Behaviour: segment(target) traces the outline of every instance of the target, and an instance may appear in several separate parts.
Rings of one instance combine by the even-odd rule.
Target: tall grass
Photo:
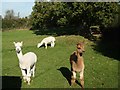
[[[44,37],[47,37],[47,35],[36,35],[31,31],[25,30],[19,31],[21,30],[14,30],[16,31],[3,32],[2,37],[2,76],[10,76],[21,77],[21,71],[20,71],[18,59],[16,55],[15,48],[13,44],[14,41],[23,41],[23,46],[22,50],[24,55],[27,52],[31,51],[36,53],[38,58],[38,63],[37,61],[36,67],[35,78],[32,78],[31,85],[27,85],[26,83],[22,82],[20,87],[23,88],[79,88],[81,87],[77,84],[71,87],[68,82],[66,78],[59,69],[62,68],[66,68],[70,70],[69,57],[72,52],[76,49],[76,44],[77,42],[85,40],[86,43],[85,48],[86,52],[84,53],[85,71],[85,88],[117,88],[118,86],[118,65],[119,61],[113,58],[111,58],[104,56],[100,53],[96,51],[92,48],[92,45],[96,45],[94,43],[80,36],[71,35],[67,36],[61,36],[55,37],[56,39],[56,44],[54,48],[48,47],[47,51],[44,47],[42,47],[38,49],[37,47],[37,43],[41,41]],[[77,78],[79,81],[79,75],[77,72]],[[13,83],[18,83],[16,82],[10,82]]]

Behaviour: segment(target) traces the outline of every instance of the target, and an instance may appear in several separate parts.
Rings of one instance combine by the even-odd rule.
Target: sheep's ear
[[[21,41],[21,47],[23,45],[23,41]]]
[[[17,43],[13,42],[14,45]]]

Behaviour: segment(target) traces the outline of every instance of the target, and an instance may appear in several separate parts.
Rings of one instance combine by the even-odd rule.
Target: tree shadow
[[[93,45],[92,44],[93,49],[98,52],[105,56],[116,59],[119,61],[120,61],[120,54],[119,56],[120,45],[119,38],[120,32],[119,28],[109,28],[109,30],[105,30],[103,33],[102,39],[100,41],[94,42],[97,44]]]
[[[55,27],[43,29],[29,29],[33,31],[33,34],[38,35],[51,35],[57,37],[57,36],[68,35],[78,35],[83,36],[83,37],[88,39],[91,40],[93,39],[91,39],[92,37],[88,28],[82,28],[82,25],[81,27],[79,26],[80,27],[76,26],[68,26],[70,27],[66,26],[68,27]]]
[[[39,35],[51,35],[55,36],[68,35],[74,35],[72,34],[77,35],[78,35],[78,34],[77,30],[73,27],[51,27],[53,28],[49,28],[43,29],[33,30],[34,32],[34,34]]]
[[[2,89],[17,88],[15,89],[20,90],[22,81],[20,77],[18,76],[2,76]]]

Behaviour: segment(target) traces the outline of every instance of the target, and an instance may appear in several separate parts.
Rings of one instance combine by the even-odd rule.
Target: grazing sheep
[[[29,86],[30,84],[31,79],[30,78],[32,73],[33,78],[35,75],[34,76],[35,72],[35,65],[37,61],[37,57],[35,53],[31,52],[29,52],[23,55],[22,53],[22,49],[21,49],[23,42],[16,42],[18,43],[13,42],[15,46],[16,50],[16,53],[19,60],[19,65],[21,69],[22,74],[24,81],[28,83]]]
[[[85,43],[81,42],[77,44],[77,50],[73,52],[73,53],[70,57],[71,70],[72,74],[71,79],[71,84],[73,85],[75,83],[76,79],[76,72],[79,72],[80,74],[80,82],[83,89],[84,87],[84,67],[85,69],[84,61],[82,55],[85,50],[84,49],[84,44]]]
[[[45,38],[39,43],[38,43],[37,47],[39,48],[40,47],[44,44],[45,44],[45,48],[47,49],[47,44],[50,43],[52,48],[53,47],[55,46],[55,37],[50,36]]]

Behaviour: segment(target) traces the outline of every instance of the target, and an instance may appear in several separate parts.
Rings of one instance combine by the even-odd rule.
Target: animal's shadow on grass
[[[71,80],[72,72],[66,67],[61,67],[58,69],[56,70],[59,70],[62,74],[67,80],[70,86],[71,86]],[[80,86],[82,85],[76,80],[75,82]]]
[[[2,89],[5,90],[3,89],[16,88],[18,90],[20,90],[22,81],[20,77],[18,76],[2,76]]]
[[[45,48],[45,44],[42,45],[38,48],[43,48],[41,47]],[[49,43],[48,42],[47,47],[51,47],[51,44]]]
[[[70,86],[71,84],[71,78],[72,72],[66,67],[61,67],[58,69],[56,70],[59,70],[62,74],[67,80]]]

